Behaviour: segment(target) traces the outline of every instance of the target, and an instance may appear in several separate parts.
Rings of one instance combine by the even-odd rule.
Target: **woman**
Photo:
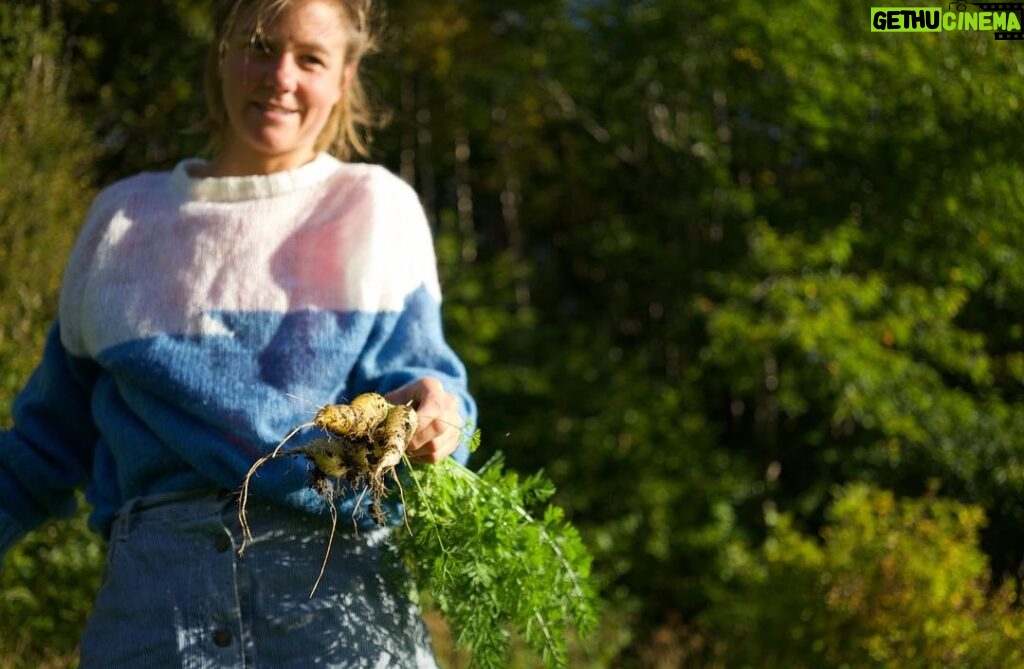
[[[106,577],[82,643],[82,667],[376,667],[435,666],[428,635],[401,579],[383,566],[392,561],[384,529],[377,528],[349,493],[337,506],[362,528],[335,540],[326,574],[314,597],[308,596],[323,557],[329,525],[323,501],[309,488],[308,464],[282,457],[261,468],[250,484],[252,540],[242,557],[234,496],[251,464],[320,406],[375,389],[395,403],[413,402],[422,420],[408,450],[412,460],[428,463],[467,456],[459,428],[476,419],[463,366],[442,338],[440,294],[429,228],[414,191],[382,167],[341,162],[324,151],[333,145],[340,156],[365,149],[357,133],[366,111],[359,79],[359,62],[373,43],[367,28],[368,0],[229,0],[218,4],[215,43],[205,75],[216,153],[211,161],[184,160],[169,172],[142,173],[106,188],[97,196],[65,270],[59,313],[39,367],[14,405],[14,427],[0,436],[0,553],[48,517],[73,511],[75,488],[86,485],[94,529],[110,537]]]

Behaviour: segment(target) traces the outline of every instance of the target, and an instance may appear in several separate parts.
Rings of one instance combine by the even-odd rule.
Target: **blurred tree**
[[[764,537],[764,509],[791,508],[796,526],[815,532],[834,483],[861,479],[916,495],[938,480],[944,494],[985,505],[991,521],[983,536],[997,573],[1013,573],[1023,552],[1019,477],[1020,318],[1016,311],[1019,168],[1013,161],[1022,52],[985,34],[869,35],[862,30],[868,3],[735,3],[729,6],[595,0],[531,9],[513,4],[490,14],[467,2],[395,17],[436,31],[399,44],[413,58],[392,63],[429,95],[402,121],[432,144],[405,143],[403,156],[454,150],[459,131],[469,140],[473,220],[447,229],[474,232],[444,254],[455,336],[484,351],[471,360],[491,444],[524,469],[547,466],[602,553],[609,593],[639,603],[637,631],[703,610],[729,539]],[[445,179],[459,180],[458,162],[435,159],[422,191],[445,192]],[[466,208],[455,198],[434,198],[439,220],[457,221]],[[467,97],[481,107],[476,113],[449,105]],[[431,68],[431,54],[444,53],[444,69]],[[479,55],[481,34],[488,38],[487,57]]]
[[[1019,666],[1024,660],[1020,642],[1024,636],[1024,617],[1008,582],[990,597],[988,561],[977,545],[977,533],[984,520],[981,508],[928,496],[915,500],[901,499],[859,484],[840,489],[828,508],[820,542],[795,530],[788,515],[771,516],[768,539],[754,551],[739,545],[729,546],[729,588],[710,587],[715,603],[704,620],[719,645],[704,658],[709,666],[783,668],[897,666],[903,668]]]
[[[66,47],[71,77],[69,94],[72,104],[86,113],[100,152],[94,170],[99,183],[104,184],[142,169],[169,168],[182,157],[202,152],[207,138],[199,127],[205,115],[202,72],[206,48],[212,37],[210,3],[185,0],[158,0],[144,3],[116,0],[98,3],[87,0],[47,0],[52,13],[67,29]]]
[[[727,272],[710,274],[697,310],[707,327],[705,386],[742,411],[729,421],[759,447],[761,467],[776,466],[783,472],[773,500],[807,510],[819,509],[830,484],[838,480],[868,480],[909,493],[922,492],[931,480],[941,481],[943,493],[985,505],[992,523],[983,537],[998,572],[1016,572],[1024,548],[1020,432],[1021,356],[1020,191],[1024,174],[1010,147],[1020,139],[1015,110],[1021,103],[1024,53],[983,33],[945,33],[906,39],[890,34],[863,39],[857,31],[866,3],[832,4],[814,8],[741,3],[730,17],[717,17],[737,41],[733,47],[732,143],[739,155],[734,170],[756,201],[753,221],[745,227],[747,258]]]
[[[6,3],[0,9],[0,174],[0,264],[7,269],[0,277],[0,335],[0,412],[9,424],[10,403],[41,355],[44,335],[54,314],[62,267],[90,198],[90,167],[94,153],[86,125],[70,112],[66,99],[68,72],[61,64],[63,36],[59,23],[46,20],[40,8]],[[99,540],[85,529],[84,514],[73,520],[51,524],[28,537],[6,557],[0,579],[0,667],[69,666],[75,661],[78,635],[93,601],[102,568]]]

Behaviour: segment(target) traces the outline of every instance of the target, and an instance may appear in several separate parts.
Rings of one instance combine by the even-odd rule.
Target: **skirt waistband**
[[[206,500],[215,501],[222,501],[230,498],[233,494],[226,490],[211,487],[205,488],[153,494],[137,497],[126,502],[118,513],[122,513],[127,510],[136,511],[143,511],[171,504],[182,502]]]
[[[212,487],[208,488],[152,494],[137,497],[125,502],[115,515],[111,529],[111,540],[121,538],[134,529],[147,526],[177,525],[181,527],[187,527],[197,522],[219,519],[225,524],[237,510],[237,496],[229,491]]]

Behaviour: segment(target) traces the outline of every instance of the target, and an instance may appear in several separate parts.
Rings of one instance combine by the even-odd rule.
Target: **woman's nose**
[[[290,90],[294,87],[296,79],[296,66],[295,59],[287,52],[276,54],[266,60],[266,71],[264,75],[264,84],[276,90]]]

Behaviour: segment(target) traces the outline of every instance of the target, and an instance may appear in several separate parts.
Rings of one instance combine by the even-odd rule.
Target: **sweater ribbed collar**
[[[178,163],[171,174],[172,184],[193,200],[206,201],[236,202],[278,196],[313,186],[323,182],[338,170],[342,163],[329,154],[321,153],[312,161],[292,170],[262,175],[219,177],[197,177],[192,174],[194,170],[207,164],[203,159],[186,159]]]

